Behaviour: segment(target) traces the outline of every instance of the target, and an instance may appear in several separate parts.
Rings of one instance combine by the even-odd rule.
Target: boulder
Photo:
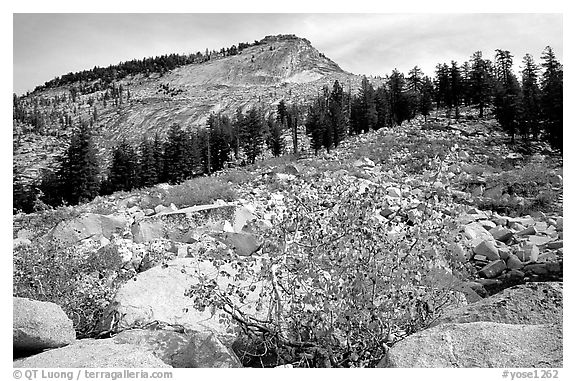
[[[500,259],[499,251],[498,250],[494,244],[490,241],[483,241],[475,247],[473,251],[476,254],[485,256],[488,260],[493,261]]]
[[[537,261],[539,254],[539,249],[537,245],[530,243],[523,245],[516,253],[517,256],[522,262]]]
[[[402,193],[399,188],[393,187],[391,187],[387,189],[387,195],[394,198],[402,197]]]
[[[175,368],[237,368],[242,366],[237,356],[220,341],[213,333],[192,331],[183,333],[169,330],[149,330],[135,329],[121,332],[113,338],[114,343],[121,344],[131,344],[150,351],[165,363]]]
[[[100,340],[90,339],[78,340],[75,344],[65,347],[47,351],[39,354],[14,361],[13,368],[169,368],[170,366],[166,364],[157,357],[149,350],[136,345],[115,343],[113,339],[104,339]]]
[[[502,323],[531,325],[540,324],[555,324],[562,325],[563,319],[563,282],[529,282],[508,288],[499,293],[471,304],[451,310],[446,313],[431,325],[434,326],[445,323],[465,323],[481,321]]]
[[[127,219],[121,215],[103,215],[88,213],[73,219],[61,222],[49,233],[48,238],[66,244],[71,245],[88,238],[98,240],[103,237],[110,239],[113,233],[123,231],[128,223]]]
[[[199,331],[211,331],[217,333],[220,339],[225,339],[226,343],[235,336],[235,327],[230,320],[229,316],[218,309],[207,308],[195,309],[194,294],[189,294],[191,287],[198,284],[200,277],[206,278],[206,282],[215,281],[218,288],[225,292],[231,283],[240,288],[251,285],[252,280],[233,280],[238,271],[234,263],[225,263],[216,268],[211,260],[187,257],[175,259],[162,266],[157,266],[138,274],[134,279],[121,286],[100,321],[97,328],[99,332],[108,331],[117,332],[130,328],[141,327],[156,321],[174,325],[180,325],[190,330]],[[267,308],[258,309],[259,293],[263,293],[262,302],[265,306],[272,293],[261,283],[257,283],[252,290],[241,297],[235,294],[229,297],[243,313],[263,319],[267,316]],[[251,267],[257,274],[262,263],[255,259]]]
[[[537,246],[543,246],[547,244],[552,241],[552,238],[546,236],[542,236],[533,235],[529,236],[529,242]]]
[[[498,241],[503,242],[507,242],[512,238],[513,234],[510,230],[506,228],[501,226],[497,226],[489,230],[490,234]]]
[[[246,233],[237,233],[226,232],[222,233],[214,234],[212,236],[220,241],[233,250],[237,254],[241,256],[249,256],[253,254],[261,248],[262,243],[255,235]]]
[[[152,241],[156,239],[164,238],[164,224],[160,221],[146,220],[142,220],[134,224],[133,224],[131,229],[133,235],[133,239],[135,243],[142,243]]]
[[[73,323],[66,315],[60,306],[50,302],[42,302],[25,298],[13,297],[13,347],[15,352],[31,352],[40,351],[44,349],[61,347],[75,342],[76,333],[73,327]]]
[[[476,246],[483,241],[493,241],[494,237],[480,224],[477,222],[473,222],[464,226],[464,233],[467,238],[471,241],[472,246]]]
[[[563,367],[563,339],[562,326],[554,324],[524,325],[478,321],[467,323],[445,323],[412,335],[394,345],[388,352],[384,359],[379,363],[377,367],[417,368],[543,368],[547,367],[558,368]]]
[[[240,207],[235,210],[234,216],[234,220],[233,231],[237,233],[240,233],[246,224],[246,223],[256,219],[256,218],[248,208],[244,207]]]
[[[489,263],[481,269],[478,273],[479,276],[486,278],[493,278],[501,274],[506,268],[506,263],[502,260],[498,259],[500,260],[496,260]]]
[[[524,266],[522,262],[516,255],[512,254],[510,254],[507,259],[506,261],[506,265],[508,269],[512,270],[516,269],[520,269]]]

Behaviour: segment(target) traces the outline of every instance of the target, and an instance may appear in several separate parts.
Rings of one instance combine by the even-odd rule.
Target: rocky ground
[[[67,333],[57,344],[45,338],[37,349],[68,346],[16,361],[15,366],[40,366],[48,361],[70,367],[67,353],[132,352],[131,345],[145,342],[141,361],[132,357],[126,362],[95,362],[93,366],[156,364],[156,358],[164,359],[159,341],[171,341],[178,353],[190,351],[189,361],[166,364],[177,367],[254,365],[244,360],[235,340],[240,330],[229,314],[189,296],[208,283],[223,291],[245,316],[265,320],[272,309],[278,284],[289,283],[289,274],[270,272],[270,263],[297,269],[302,255],[325,256],[335,262],[339,253],[377,252],[375,266],[390,263],[406,272],[385,279],[404,279],[407,283],[436,274],[450,281],[451,295],[456,295],[429,327],[416,333],[398,317],[390,328],[389,353],[371,354],[372,362],[356,362],[354,366],[391,366],[561,367],[561,323],[563,262],[562,159],[539,144],[506,145],[507,137],[497,130],[492,120],[478,120],[465,114],[458,123],[439,117],[427,122],[417,119],[400,127],[352,137],[329,154],[264,160],[251,167],[226,170],[213,176],[204,188],[223,183],[232,192],[201,207],[186,199],[186,184],[174,187],[164,184],[153,188],[99,198],[86,205],[14,217],[14,295],[59,303],[73,322],[79,339],[72,344]],[[509,345],[525,346],[525,340],[541,343],[529,350],[531,356],[510,356],[502,363],[495,354],[504,349],[489,344],[502,334],[520,338]],[[204,363],[196,358],[204,353],[194,352],[203,345],[216,348],[223,363]],[[331,261],[315,270],[331,283],[340,282]],[[61,266],[68,279],[57,279],[43,266]],[[436,353],[437,341],[449,336],[451,348]],[[303,366],[303,361],[276,361],[275,365]],[[405,354],[422,351],[427,355],[416,359]],[[78,355],[79,366],[88,366],[84,355]],[[359,230],[374,237],[363,241]],[[487,346],[467,344],[479,340]],[[74,271],[63,268],[77,263]],[[548,355],[533,361],[542,352]]]

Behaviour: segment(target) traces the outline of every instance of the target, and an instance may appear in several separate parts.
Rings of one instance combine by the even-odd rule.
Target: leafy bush
[[[13,296],[24,297],[36,300],[53,302],[59,305],[72,320],[78,337],[93,337],[96,324],[116,292],[120,284],[132,277],[133,273],[120,269],[121,262],[117,252],[112,249],[105,248],[91,255],[80,255],[71,248],[65,248],[52,241],[37,241],[33,245],[21,246],[14,249]]]
[[[221,308],[244,328],[244,342],[252,343],[251,349],[241,349],[239,355],[249,364],[254,364],[255,359],[273,353],[278,357],[275,362],[267,364],[288,363],[304,367],[333,366],[364,367],[373,366],[383,357],[386,347],[395,343],[400,335],[409,334],[427,327],[448,305],[457,303],[459,279],[468,277],[470,268],[462,258],[454,258],[446,247],[453,239],[458,226],[439,210],[443,195],[430,190],[425,202],[415,209],[398,211],[395,217],[383,221],[375,217],[377,207],[385,197],[386,190],[381,186],[361,184],[356,181],[318,184],[293,181],[285,199],[286,209],[281,222],[266,234],[262,256],[269,259],[260,273],[249,273],[272,290],[273,300],[269,312],[270,319],[266,321],[254,319],[240,312],[227,296],[227,290],[221,290],[212,282],[202,282],[191,289],[190,293],[199,309],[211,305]],[[247,287],[235,292],[244,295],[254,291]],[[308,192],[306,187],[314,187],[317,192]],[[246,273],[251,266],[243,266]]]
[[[209,204],[219,199],[226,201],[232,201],[236,198],[236,194],[230,186],[220,179],[213,177],[199,177],[187,181],[179,185],[177,185],[165,191],[164,199],[164,203],[169,204],[174,203],[178,208],[196,205]]]

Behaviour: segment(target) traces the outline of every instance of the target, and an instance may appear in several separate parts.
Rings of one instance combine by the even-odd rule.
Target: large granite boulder
[[[526,284],[514,286],[490,297],[468,305],[449,311],[432,325],[444,323],[462,323],[482,321],[515,324],[557,324],[562,325],[563,311],[563,282],[530,282]]]
[[[445,368],[469,368],[473,367],[490,368],[559,368],[563,367],[562,334],[562,326],[556,324],[528,325],[509,324],[489,322],[473,322],[469,323],[445,323],[412,335],[394,345],[377,367],[422,368],[430,367]]]
[[[243,367],[236,355],[219,340],[213,333],[207,332],[178,332],[167,330],[148,330],[136,329],[121,332],[112,339],[116,344],[131,344],[146,349],[150,350],[165,363],[175,368],[232,368]]]
[[[68,345],[74,342],[76,337],[75,331],[73,327],[73,322],[69,319],[60,306],[53,303],[33,300],[26,298],[13,297],[13,348],[16,353],[21,352],[35,352],[50,348],[56,348]]]
[[[170,366],[166,364],[153,354],[152,350],[131,344],[118,344],[112,339],[104,339],[100,340],[90,339],[77,340],[75,344],[65,347],[51,350],[32,356],[17,360],[13,362],[13,367],[18,368],[169,368]]]
[[[191,287],[198,284],[200,277],[204,277],[207,281],[214,280],[219,290],[226,291],[231,285],[240,287],[253,284],[250,279],[234,279],[239,269],[231,263],[221,263],[217,269],[212,261],[189,257],[175,259],[164,265],[154,267],[137,275],[134,279],[121,286],[99,324],[98,330],[117,332],[130,328],[142,327],[157,321],[180,326],[196,331],[209,331],[217,333],[220,338],[232,339],[236,335],[230,317],[218,309],[206,308],[202,310],[195,308],[195,295],[189,295]],[[271,295],[270,290],[264,290],[261,281],[252,286],[252,291],[240,296],[238,294],[230,295],[231,300],[246,314],[264,319],[267,317],[265,310],[258,307],[261,292],[264,299]],[[255,258],[250,270],[256,273],[262,265]],[[267,305],[265,299],[262,305]]]

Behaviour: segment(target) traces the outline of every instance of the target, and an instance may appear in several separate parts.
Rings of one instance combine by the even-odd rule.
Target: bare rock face
[[[143,348],[137,345],[129,344],[118,344],[112,339],[95,340],[93,339],[85,339],[77,341],[75,344],[65,347],[47,351],[36,355],[14,361],[13,366],[16,368],[169,368],[170,366],[166,364],[153,354],[151,350]]]
[[[383,367],[416,368],[438,367],[447,368],[468,368],[475,367],[490,368],[494,367],[503,368],[532,368],[563,367],[562,336],[562,327],[554,324],[538,325],[522,325],[487,322],[472,322],[470,323],[446,323],[410,336],[394,345],[378,366]]]
[[[122,332],[113,338],[113,341],[118,344],[131,344],[139,347],[150,350],[165,363],[175,368],[232,368],[243,367],[236,355],[221,342],[213,333],[207,332],[191,332],[183,333],[166,330],[148,330],[136,329]]]
[[[490,297],[468,305],[450,311],[432,325],[438,325],[444,323],[464,323],[481,321],[502,323],[531,325],[538,324],[555,324],[562,325],[563,317],[563,282],[531,282],[522,285],[514,286]]]
[[[66,315],[60,306],[53,303],[37,301],[26,298],[13,297],[13,347],[15,352],[31,352],[38,351],[49,348],[56,348],[68,345],[75,341],[76,335],[72,322]]]

